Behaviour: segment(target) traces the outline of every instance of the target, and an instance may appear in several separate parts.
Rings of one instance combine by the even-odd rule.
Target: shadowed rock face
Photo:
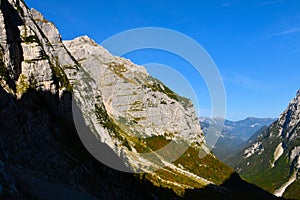
[[[17,79],[21,72],[21,63],[23,59],[23,51],[21,45],[20,31],[17,27],[23,25],[22,19],[17,10],[6,0],[2,0],[0,9],[1,11],[0,15],[1,33],[0,43],[1,47],[0,52],[2,59],[6,64],[7,74],[6,73],[7,78],[7,82],[11,88],[15,89],[15,85],[14,80]],[[16,5],[18,5],[17,3],[16,1]]]
[[[101,164],[90,155],[82,145],[79,139],[73,122],[70,84],[66,74],[77,67],[76,62],[65,49],[60,39],[58,32],[52,23],[44,21],[34,20],[40,13],[28,10],[23,2],[2,0],[0,5],[1,11],[1,28],[0,40],[1,49],[0,97],[0,197],[11,199],[33,199],[37,198],[50,199],[71,199],[75,196],[79,199],[95,199],[95,197],[106,199],[114,199],[139,197],[143,192],[137,191],[138,183],[132,175],[117,172]],[[41,28],[48,30],[47,35],[52,36],[48,38]],[[38,23],[45,23],[44,27],[40,27]],[[63,69],[68,64],[69,69]]]
[[[190,101],[177,95],[157,80],[149,76],[145,69],[122,58],[112,56],[107,51],[87,37],[82,37],[63,43],[56,27],[35,10],[29,10],[22,0],[0,0],[0,7],[0,124],[0,198],[17,199],[177,199],[179,195],[194,198],[200,195],[192,188],[202,188],[201,193],[207,198],[213,198],[211,188],[220,196],[226,190],[225,196],[232,199],[237,192],[241,191],[245,194],[253,192],[253,188],[242,190],[238,187],[222,185],[231,179],[232,169],[220,162],[210,153],[202,160],[198,158],[198,153],[205,141]],[[134,169],[141,163],[135,153],[154,150],[168,144],[170,140],[187,142],[189,148],[179,160],[165,168],[154,172],[137,175],[119,172],[102,164],[91,155],[82,143],[75,127],[74,121],[81,124],[80,128],[95,144],[100,156],[118,162],[122,161],[123,167]],[[273,197],[259,189],[258,195]],[[136,132],[145,137],[139,139],[133,137]],[[157,163],[148,161],[144,164],[153,166]],[[249,184],[239,179],[238,183]],[[166,152],[166,157],[174,152]]]

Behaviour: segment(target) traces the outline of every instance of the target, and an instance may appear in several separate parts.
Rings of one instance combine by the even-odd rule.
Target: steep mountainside
[[[236,153],[247,140],[257,131],[265,126],[271,125],[276,119],[268,118],[258,118],[250,117],[243,120],[235,121],[225,120],[223,129],[220,137],[218,141],[215,145],[214,152],[218,159],[220,159],[225,162],[231,155]],[[217,119],[204,118],[200,118],[200,125],[205,135],[210,124],[214,124]]]
[[[190,101],[174,93],[159,81],[151,77],[143,67],[135,65],[128,60],[110,55],[108,52],[89,38],[85,36],[73,40],[64,42],[67,48],[92,77],[98,87],[102,99],[100,103],[96,105],[97,118],[92,125],[98,130],[105,127],[100,133],[95,131],[94,134],[98,134],[101,140],[110,146],[111,149],[115,149],[118,156],[123,157],[126,164],[134,171],[149,172],[144,177],[150,180],[153,184],[174,189],[177,194],[182,195],[186,189],[197,188],[205,186],[209,184],[220,184],[230,177],[232,170],[222,163],[215,159],[213,155],[209,153],[204,159],[200,160],[197,155],[204,145],[205,150],[204,137],[199,125],[192,105]],[[81,107],[83,114],[87,121],[93,120],[90,114],[94,104],[89,107]],[[172,156],[176,155],[183,148],[183,155],[173,159]],[[81,91],[79,102],[85,101],[85,95]],[[163,147],[171,144],[169,148],[161,152],[157,151]],[[217,169],[222,169],[222,171],[214,173]],[[152,155],[146,154],[155,151]],[[165,164],[167,167],[160,169]],[[87,95],[91,92],[87,90]],[[210,176],[212,172],[215,176]],[[106,121],[107,117],[111,120]]]
[[[234,199],[242,197],[250,199],[256,198],[273,199],[273,196],[257,187],[244,181],[229,167],[218,160],[207,150],[203,134],[190,101],[175,94],[159,81],[151,77],[144,68],[133,64],[128,60],[110,55],[107,51],[87,37],[81,37],[71,41],[62,42],[60,35],[54,24],[48,21],[36,10],[29,10],[22,0],[0,0],[0,169],[0,198],[9,199],[174,199],[184,195],[187,199]],[[104,165],[97,160],[103,160],[106,165],[115,162],[125,171],[143,172],[135,175],[118,171]],[[85,139],[89,139],[91,146],[86,146]],[[179,151],[179,156],[174,158]],[[95,158],[91,154],[93,150]],[[203,157],[199,158],[199,152]]]
[[[295,199],[300,199],[300,194],[299,190],[300,184],[299,178],[300,158],[300,90],[299,90],[296,97],[290,102],[286,110],[281,115],[278,120],[269,127],[258,134],[256,139],[251,141],[247,147],[231,160],[232,165],[248,180],[275,194],[275,195]]]

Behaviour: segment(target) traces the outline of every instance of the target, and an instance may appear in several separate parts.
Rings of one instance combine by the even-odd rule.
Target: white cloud
[[[300,27],[298,28],[293,28],[289,29],[279,32],[278,32],[271,34],[268,36],[266,37],[269,38],[279,36],[286,35],[294,33],[300,32]]]
[[[234,5],[240,3],[240,0],[233,0],[235,1],[227,2],[222,4],[222,7],[229,7]]]
[[[229,76],[223,76],[223,79],[225,83],[230,83],[235,85],[241,87],[253,90],[269,90],[273,89],[273,86],[266,82],[263,82],[257,79],[251,78],[241,74],[236,73]]]
[[[267,1],[257,4],[257,6],[264,6],[273,4],[281,2],[280,0],[277,0],[273,1]]]

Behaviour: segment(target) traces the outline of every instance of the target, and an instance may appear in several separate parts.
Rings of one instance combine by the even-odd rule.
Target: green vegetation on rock
[[[39,43],[39,40],[37,36],[35,35],[32,35],[28,36],[22,37],[23,42],[28,43],[35,43],[33,42],[38,43]]]
[[[187,151],[177,160],[176,159],[175,164],[179,164],[189,171],[197,175],[215,183],[221,185],[225,180],[229,179],[230,175],[235,171],[233,169],[229,167],[225,164],[218,160],[210,154],[208,154],[203,158],[199,158],[198,154],[199,154],[200,149],[199,148],[189,147]]]
[[[138,133],[130,133],[132,127],[139,126],[133,120],[129,120],[122,117],[120,119],[116,120],[109,116],[103,103],[95,105],[95,111],[98,121],[103,127],[109,131],[112,136],[116,138],[126,147],[130,150],[134,149],[139,153],[149,153],[161,149],[170,143],[172,139],[166,139],[171,136],[177,133],[167,133],[158,136],[154,135],[149,137],[137,137]],[[229,167],[215,158],[210,154],[201,159],[198,156],[200,149],[195,147],[189,147],[187,151],[176,161],[174,163],[177,167],[194,174],[207,180],[220,185],[226,181],[234,171]],[[156,171],[153,173],[148,173],[140,176],[150,181],[157,186],[172,189],[178,196],[183,196],[187,188],[200,188],[205,187],[206,183],[186,174],[169,167],[165,167]],[[164,157],[174,155],[178,149],[174,149],[170,148]]]
[[[155,92],[160,92],[166,95],[170,98],[176,101],[177,101],[182,104],[184,108],[186,108],[192,105],[189,99],[186,98],[179,95],[178,95],[165,85],[160,81],[157,79],[152,77],[148,77],[150,83],[142,85],[145,87],[151,88],[150,89]],[[166,102],[164,101],[160,102],[163,104],[166,104]]]
[[[230,178],[231,174],[235,171],[209,154],[202,159],[198,157],[199,148],[189,147],[187,151],[177,160],[174,163],[176,166],[214,183],[220,185]],[[184,195],[187,188],[200,188],[205,187],[206,183],[200,181],[189,175],[183,174],[180,172],[169,167],[165,167],[158,170],[153,174],[145,174],[144,177],[149,180],[155,185],[161,187],[169,188],[173,190],[177,195],[182,196]],[[140,145],[135,147],[139,152],[144,153],[149,152],[147,148],[151,149],[152,151],[160,149],[166,145],[171,141],[166,139],[162,136],[154,136],[144,139],[140,139]],[[173,153],[169,152],[171,154]]]
[[[61,85],[61,87],[65,87],[68,91],[72,91],[72,85],[71,85],[69,80],[63,69],[61,68],[59,64],[58,59],[56,59],[55,64],[54,66],[50,61],[49,61],[51,68],[55,76],[58,80]]]
[[[15,4],[16,7],[18,11],[21,15],[23,18],[25,16],[24,11],[19,4],[19,2]]]
[[[147,179],[153,183],[153,185],[160,187],[168,188],[173,190],[177,195],[183,197],[185,193],[187,188],[202,188],[206,185],[186,175],[180,173],[176,171],[169,167],[165,167],[156,171],[154,175],[149,173],[144,175],[143,179]]]
[[[155,151],[162,148],[168,144],[171,140],[166,139],[164,136],[160,135],[161,136],[154,136],[142,138],[138,138],[138,142],[135,143],[135,147],[138,153],[146,153]]]
[[[152,80],[152,84],[149,83],[149,84],[144,85],[144,86],[149,88],[153,91],[156,92],[160,92],[166,94],[168,97],[177,101],[179,101],[178,97],[179,96],[170,89],[166,86],[162,84],[159,80],[152,78],[151,78]]]
[[[300,199],[300,180],[297,180],[289,186],[284,193],[283,197],[287,199]]]
[[[7,82],[9,79],[9,74],[5,66],[3,59],[3,53],[1,49],[0,52],[0,79],[2,78],[3,80]]]
[[[30,84],[27,78],[24,74],[20,74],[19,78],[18,79],[16,87],[17,95],[21,96],[22,94],[26,93],[27,89],[28,90],[30,86]]]
[[[114,62],[113,62],[109,64],[108,67],[111,70],[118,76],[124,80],[125,82],[134,83],[135,83],[134,81],[130,79],[125,76],[124,75],[124,74],[127,70],[124,64],[118,64]]]
[[[130,151],[132,150],[126,137],[126,133],[121,130],[120,128],[108,114],[103,103],[99,104],[95,104],[95,112],[98,122],[106,129],[110,132],[110,134],[120,140],[124,146],[126,146]]]
[[[296,146],[300,146],[300,140],[298,137],[292,141],[285,137],[277,137],[280,131],[278,123],[273,123],[269,128],[264,130],[259,138],[248,146],[247,148],[251,147],[255,142],[261,142],[262,148],[263,149],[262,153],[256,153],[245,159],[244,150],[240,151],[237,155],[230,160],[231,165],[239,171],[241,176],[251,183],[255,184],[269,192],[273,193],[289,180],[291,175],[295,170],[289,158],[289,153]],[[299,197],[299,193],[297,194],[290,189],[299,187],[299,182],[295,181],[286,191],[284,196],[292,199],[295,198],[294,194]],[[284,153],[277,159],[273,167],[272,165],[274,161],[274,152],[277,147],[282,141],[284,148]],[[299,130],[300,123],[294,127],[292,131],[296,134],[295,131]],[[284,132],[290,132],[290,134],[294,134],[289,129]]]

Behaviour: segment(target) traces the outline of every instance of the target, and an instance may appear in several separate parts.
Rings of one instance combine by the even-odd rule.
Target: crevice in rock
[[[11,62],[8,64],[11,66],[6,66],[7,69],[9,74],[8,81],[7,81],[9,86],[15,91],[16,91],[16,87],[15,82],[18,78],[21,73],[21,64],[23,60],[23,52],[21,44],[20,32],[18,26],[24,25],[23,21],[19,13],[23,11],[21,7],[17,6],[19,10],[19,12],[8,2],[8,0],[1,0],[1,3],[0,8],[3,14],[6,32],[8,49]]]

